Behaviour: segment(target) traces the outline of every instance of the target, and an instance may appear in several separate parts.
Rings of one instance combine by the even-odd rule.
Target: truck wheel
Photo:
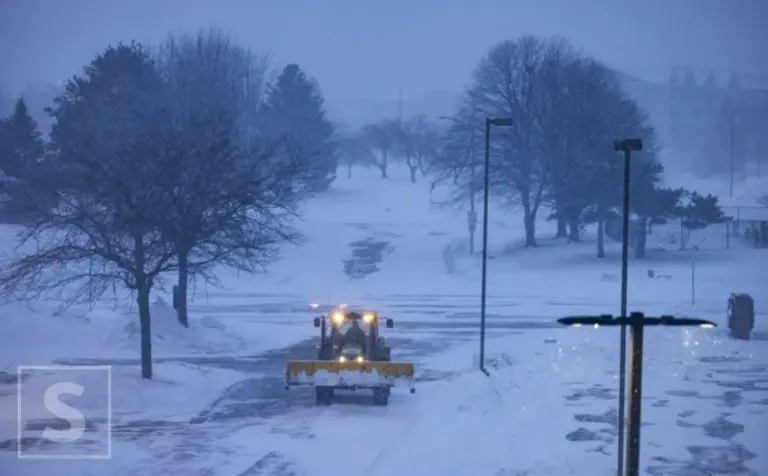
[[[316,405],[332,405],[334,398],[334,391],[333,387],[321,386],[315,387],[316,393]]]
[[[374,389],[373,398],[374,405],[379,406],[384,406],[388,405],[389,393],[389,388],[378,388]]]

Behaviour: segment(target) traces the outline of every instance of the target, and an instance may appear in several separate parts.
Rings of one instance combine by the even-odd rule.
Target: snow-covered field
[[[152,309],[157,378],[150,382],[139,379],[137,317],[128,302],[101,303],[90,310],[43,302],[0,307],[0,411],[0,462],[6,474],[113,475],[328,475],[342,472],[352,475],[610,475],[615,465],[618,350],[617,330],[560,328],[553,321],[566,314],[619,312],[619,245],[609,241],[606,259],[595,259],[595,243],[588,231],[584,243],[568,244],[552,238],[552,224],[541,223],[539,249],[522,249],[520,215],[492,208],[489,251],[488,378],[477,370],[480,260],[467,254],[466,210],[452,211],[431,204],[427,184],[408,184],[406,171],[395,169],[387,181],[368,170],[355,170],[354,178],[339,177],[332,191],[307,205],[303,227],[311,241],[302,247],[288,249],[267,275],[253,277],[222,270],[223,288],[197,287],[191,309],[191,329],[176,325],[166,292],[158,291]],[[701,316],[724,325],[726,300],[731,292],[748,292],[755,298],[758,314],[753,341],[733,341],[724,329],[653,329],[646,332],[642,463],[647,475],[768,475],[768,312],[768,250],[748,249],[735,240],[729,250],[714,245],[708,229],[691,236],[691,244],[709,242],[693,255],[670,245],[667,231],[660,227],[650,238],[648,259],[631,262],[629,309]],[[284,361],[311,357],[315,346],[311,304],[366,304],[395,319],[395,328],[387,332],[395,360],[414,362],[417,369],[416,395],[397,390],[386,408],[371,406],[369,396],[339,395],[337,405],[317,408],[309,391],[282,389]],[[35,456],[101,451],[111,429],[111,460],[17,459],[16,365],[111,365],[112,425],[102,423],[106,399],[103,378],[93,374],[71,377],[88,389],[85,396],[71,402],[95,422],[80,442],[43,445],[39,425],[45,410],[31,398],[23,401],[24,449]],[[38,371],[23,379],[25,395],[37,396],[62,374]]]

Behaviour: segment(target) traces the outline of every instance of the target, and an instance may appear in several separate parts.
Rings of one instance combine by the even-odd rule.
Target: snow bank
[[[103,420],[107,417],[109,397],[111,400],[111,416],[113,424],[133,420],[188,421],[221,394],[224,388],[242,378],[242,374],[231,370],[206,368],[184,363],[155,363],[153,380],[141,379],[140,369],[137,365],[105,367],[101,369],[77,367],[66,369],[29,369],[24,371],[22,394],[28,396],[24,399],[22,421],[51,418],[51,414],[42,406],[42,398],[34,398],[43,394],[52,384],[66,380],[83,386],[85,390],[82,396],[69,399],[70,404],[82,412],[89,419]],[[11,392],[0,397],[0,439],[15,438],[17,427],[17,393]]]
[[[392,447],[383,451],[372,465],[371,475],[409,474],[432,475],[454,474],[458,475],[481,474],[495,475],[610,474],[612,461],[603,455],[586,453],[581,445],[566,442],[565,435],[571,430],[572,414],[563,404],[564,385],[576,377],[565,370],[574,366],[563,365],[573,358],[566,342],[579,342],[583,336],[579,331],[558,330],[546,333],[552,337],[544,340],[544,334],[501,338],[489,344],[495,348],[503,346],[509,350],[489,354],[487,361],[490,378],[477,371],[463,375],[451,381],[437,383],[424,390],[431,394],[430,403],[421,407],[423,414],[405,436]],[[579,351],[579,358],[586,357]]]
[[[2,327],[0,334],[0,372],[5,371],[15,372],[16,365],[38,365],[47,364],[58,358],[92,358],[99,355],[106,334],[112,329],[118,313],[107,308],[89,309],[81,307],[66,308],[58,304],[47,302],[35,302],[28,305],[16,304],[8,304],[0,307],[0,320]]]
[[[12,371],[16,365],[36,365],[47,364],[58,359],[86,359],[137,358],[140,350],[140,338],[138,317],[135,312],[122,312],[102,306],[91,309],[79,307],[67,308],[44,302],[37,302],[27,306],[13,304],[0,307],[0,320],[3,324],[3,331],[0,335],[0,371]],[[153,353],[155,357],[231,353],[238,353],[253,348],[240,330],[232,330],[214,316],[192,317],[189,329],[180,325],[171,306],[158,297],[151,307],[153,342]]]
[[[23,394],[27,396],[23,402],[22,427],[36,420],[49,420],[51,416],[34,397],[39,396],[52,384],[61,381],[62,376],[86,388],[82,396],[68,399],[68,403],[97,424],[84,437],[101,445],[107,439],[107,425],[103,420],[108,416],[108,404],[111,403],[112,432],[118,431],[121,424],[132,421],[163,421],[166,425],[175,422],[187,422],[220,396],[224,388],[243,378],[242,374],[230,370],[206,368],[183,363],[157,363],[154,367],[154,378],[150,380],[141,379],[138,366],[111,366],[111,402],[109,402],[104,371],[75,370],[67,374],[57,371],[37,371],[24,381]],[[116,457],[108,461],[86,461],[88,462],[16,460],[15,443],[17,432],[17,399],[15,393],[0,397],[0,443],[10,446],[8,451],[0,451],[0,465],[7,469],[16,468],[7,474],[47,474],[78,475],[125,474],[121,470],[136,469],[136,462],[152,458],[147,452],[120,438],[112,437],[112,454]],[[40,437],[41,430],[25,429],[24,437]],[[47,452],[57,452],[54,447]],[[135,431],[140,432],[142,428],[138,426]]]
[[[179,324],[176,313],[170,304],[159,297],[150,305],[151,325],[154,355],[159,357],[167,355],[180,356],[180,355],[203,354],[236,353],[248,348],[247,341],[234,332],[229,330],[226,325],[214,317],[206,315],[199,319],[192,318],[188,329]],[[110,333],[105,342],[104,347],[106,351],[124,351],[138,353],[140,346],[140,325],[136,314],[129,314],[116,324],[116,329]]]

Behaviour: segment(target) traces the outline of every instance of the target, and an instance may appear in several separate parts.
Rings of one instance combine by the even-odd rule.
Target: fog
[[[764,27],[768,6],[764,0],[722,1],[680,0],[655,0],[624,2],[609,0],[482,1],[441,0],[370,2],[344,0],[322,1],[226,1],[139,0],[128,2],[89,0],[55,1],[4,0],[0,5],[0,83],[18,93],[29,83],[50,83],[70,77],[108,44],[134,39],[152,44],[164,39],[170,31],[195,30],[203,26],[218,26],[257,51],[271,53],[277,63],[296,62],[320,82],[330,110],[342,117],[365,113],[361,109],[373,108],[394,111],[400,87],[406,104],[429,95],[414,107],[446,107],[424,103],[446,102],[441,93],[460,91],[479,58],[497,41],[529,33],[543,36],[560,35],[568,38],[573,44],[624,72],[650,80],[666,80],[674,67],[693,67],[702,74],[712,70],[725,75],[735,72],[768,76],[768,33]]]
[[[0,0],[0,466],[5,474],[76,476],[194,475],[203,476],[352,476],[587,475],[768,475],[768,274],[768,0],[134,0]]]

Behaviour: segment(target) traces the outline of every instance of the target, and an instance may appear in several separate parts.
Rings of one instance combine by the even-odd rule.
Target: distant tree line
[[[21,224],[19,248],[1,264],[0,285],[6,299],[26,299],[53,294],[69,301],[92,301],[120,285],[135,292],[141,327],[142,377],[152,378],[150,292],[167,274],[175,274],[178,291],[174,299],[181,324],[187,326],[187,286],[196,276],[214,282],[218,265],[253,273],[276,258],[280,244],[301,242],[302,237],[295,227],[302,201],[328,189],[335,178],[339,154],[334,128],[326,114],[320,86],[294,63],[287,66],[269,83],[270,61],[244,48],[220,31],[211,30],[192,35],[174,35],[152,50],[136,42],[108,47],[67,82],[65,90],[46,111],[54,121],[50,137],[42,137],[21,98],[10,116],[0,121],[0,189],[4,219]]]
[[[337,135],[341,162],[345,164],[347,169],[347,176],[351,177],[354,164],[375,167],[380,173],[382,178],[389,178],[389,165],[396,160],[408,166],[410,182],[416,183],[419,176],[425,177],[429,174],[431,165],[438,152],[441,142],[440,129],[422,114],[416,114],[403,120],[395,119],[387,119],[361,127],[357,130],[343,130]]]
[[[437,181],[449,180],[454,185],[453,204],[479,198],[482,185],[486,118],[503,117],[512,119],[512,126],[494,128],[491,133],[490,189],[492,195],[503,203],[522,209],[526,246],[537,246],[536,224],[538,215],[546,210],[548,218],[557,222],[557,236],[579,242],[584,224],[597,224],[597,255],[603,258],[605,229],[620,217],[623,160],[614,150],[614,140],[631,137],[643,139],[644,151],[633,154],[631,174],[631,208],[636,236],[632,236],[637,258],[644,256],[647,231],[651,226],[676,217],[686,228],[697,229],[724,220],[717,197],[665,187],[663,183],[664,166],[657,160],[660,147],[655,131],[644,112],[625,92],[617,73],[599,61],[578,51],[565,40],[524,36],[495,44],[479,62],[456,110],[443,128],[428,124],[423,117],[401,122],[392,120],[366,126],[348,137],[347,149],[342,149],[342,159],[348,163],[359,160],[375,165],[386,179],[389,160],[396,156],[409,164],[412,182],[416,180],[415,170],[419,168]]]
[[[577,242],[584,224],[595,223],[598,231],[597,254],[604,257],[604,230],[620,215],[622,162],[612,147],[616,138],[642,137],[645,151],[633,155],[631,208],[636,225],[635,252],[641,258],[645,252],[645,237],[650,227],[675,217],[692,230],[724,219],[716,197],[665,187],[657,137],[642,110],[625,94],[614,70],[574,49],[566,40],[527,36],[495,44],[479,62],[453,115],[436,123],[421,115],[385,120],[353,130],[328,120],[319,84],[295,64],[289,64],[272,80],[270,61],[239,45],[221,31],[211,30],[192,35],[174,35],[153,49],[134,42],[108,47],[66,83],[66,88],[46,110],[53,123],[50,135],[44,138],[21,98],[0,125],[0,211],[3,219],[21,224],[20,247],[1,264],[0,287],[6,299],[23,299],[55,293],[70,301],[92,301],[120,285],[135,292],[141,327],[142,376],[152,378],[150,292],[169,275],[175,276],[175,305],[181,325],[188,326],[187,286],[196,277],[214,282],[220,265],[252,273],[276,259],[280,245],[303,240],[295,225],[303,201],[330,188],[342,163],[349,177],[356,163],[376,168],[384,180],[394,160],[406,164],[411,183],[427,176],[433,183],[447,181],[453,187],[452,205],[478,199],[482,184],[485,118],[512,117],[513,125],[492,130],[490,180],[491,195],[502,203],[522,209],[526,246],[537,246],[536,219],[542,212],[557,223],[557,235]]]

